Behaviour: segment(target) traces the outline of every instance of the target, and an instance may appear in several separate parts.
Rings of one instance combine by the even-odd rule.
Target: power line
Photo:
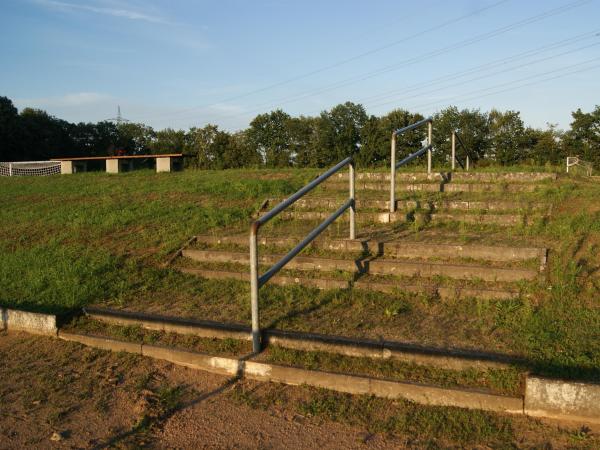
[[[362,98],[358,101],[361,103],[379,99],[387,98],[391,95],[402,93],[412,92],[420,88],[423,88],[438,84],[445,81],[449,81],[460,78],[466,75],[492,69],[497,67],[501,67],[510,62],[543,53],[549,50],[562,47],[584,40],[600,36],[600,30],[596,30],[580,34],[573,37],[558,41],[507,57],[496,60],[461,71],[435,78],[428,81],[407,86],[401,89],[396,89],[392,91],[386,91],[376,95]]]
[[[600,41],[595,43],[586,45],[557,54],[531,61],[488,74],[472,78],[456,83],[444,86],[431,90],[427,90],[426,93],[429,94],[442,91],[446,89],[462,85],[504,73],[511,72],[517,69],[533,65],[545,61],[553,59],[582,50],[600,45]],[[424,94],[422,92],[409,96],[405,96],[382,102],[371,104],[370,107],[376,107],[398,102],[417,97]],[[414,89],[411,91],[420,90],[424,90],[422,89]]]
[[[341,66],[357,60],[364,57],[374,54],[403,43],[462,21],[508,2],[509,0],[501,0],[488,6],[480,8],[464,15],[454,18],[413,34],[353,56],[305,73],[249,92],[234,96],[206,105],[188,108],[182,110],[155,116],[153,117],[163,117],[171,115],[176,115],[210,107],[247,97],[255,94],[260,93],[315,75]]]
[[[590,63],[600,60],[600,56],[574,64],[565,66],[561,68],[518,79],[488,87],[472,91],[456,96],[448,98],[443,101],[438,101],[420,104],[410,107],[410,109],[416,110],[437,105],[445,104],[456,99],[461,99],[462,102],[473,100],[478,98],[490,96],[520,88],[534,85],[549,81],[573,74],[582,72],[600,67],[600,64],[566,73],[512,87],[494,92],[480,95],[479,93],[499,88],[505,86],[545,76]],[[466,95],[467,96],[471,95],[473,97],[465,98],[461,98]]]
[[[251,113],[261,111],[267,106],[275,107],[332,91],[391,71],[433,58],[442,54],[480,42],[516,29],[568,11],[590,2],[592,0],[578,0],[561,6],[496,29],[458,42],[394,64],[385,66],[374,71],[368,72],[362,75],[351,77],[341,81],[334,83],[315,91],[310,91],[291,97],[285,97],[260,104],[255,108],[234,114],[223,116],[221,118],[228,118],[239,117]],[[204,122],[205,125],[210,122]]]

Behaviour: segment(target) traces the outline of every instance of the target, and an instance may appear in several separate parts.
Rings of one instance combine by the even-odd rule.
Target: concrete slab
[[[61,174],[73,174],[74,172],[74,168],[73,161],[61,161]]]
[[[535,376],[531,376],[526,379],[525,402],[525,413],[530,416],[545,417],[575,421],[580,421],[600,424],[600,384],[578,382],[550,379]]]
[[[159,157],[157,158],[156,159],[156,172],[158,173],[167,172],[171,172],[173,167],[172,158],[168,157]]]
[[[105,164],[107,174],[108,173],[119,173],[120,169],[120,164],[119,160],[115,159],[106,159]]]
[[[11,309],[1,308],[0,311],[2,326],[2,328],[11,331],[25,331],[30,333],[48,335],[56,335],[57,331],[56,319],[55,315],[36,313]]]

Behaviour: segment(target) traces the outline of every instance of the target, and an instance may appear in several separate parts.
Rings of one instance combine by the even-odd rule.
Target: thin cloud
[[[16,99],[15,103],[21,107],[53,108],[54,107],[78,107],[102,103],[113,99],[110,95],[93,92],[81,92],[77,93],[69,93],[61,96],[23,99]]]
[[[97,6],[86,4],[77,4],[52,0],[36,0],[36,3],[40,4],[49,8],[71,11],[81,11],[105,15],[122,18],[130,20],[143,21],[153,23],[170,24],[170,22],[163,17],[120,7],[109,7]]]

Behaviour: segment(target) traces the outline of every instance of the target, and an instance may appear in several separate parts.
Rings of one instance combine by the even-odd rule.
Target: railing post
[[[391,159],[390,188],[390,212],[394,213],[396,208],[395,195],[395,186],[396,164],[396,135],[393,131],[391,141]]]
[[[12,176],[13,175],[12,166],[12,162],[9,162],[9,176]]]
[[[258,260],[257,235],[259,226],[256,222],[251,226],[250,241],[250,260],[251,294],[251,306],[252,328],[252,338],[253,352],[258,354],[261,350],[260,328],[259,319],[259,310],[258,303],[259,291],[258,268]]]
[[[454,171],[455,169],[456,149],[456,144],[455,139],[456,141],[456,135],[455,131],[453,131],[451,137],[451,170]]]
[[[349,210],[350,218],[350,239],[353,240],[356,238],[355,229],[355,215],[356,211],[355,188],[355,164],[353,160],[349,165],[349,196],[352,201],[352,205]]]
[[[427,173],[431,175],[432,169],[432,148],[428,148],[430,149],[427,152]],[[428,121],[428,145],[432,146],[432,121]]]

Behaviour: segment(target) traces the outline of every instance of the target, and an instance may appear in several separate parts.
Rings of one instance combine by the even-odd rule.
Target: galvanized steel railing
[[[261,349],[261,345],[258,300],[259,296],[259,289],[266,283],[332,223],[349,208],[350,214],[350,239],[355,239],[355,169],[353,157],[348,157],[308,184],[291,196],[280,203],[252,224],[250,234],[250,264],[252,332],[253,351],[258,353]],[[258,254],[257,237],[259,228],[337,172],[349,165],[349,199],[336,211],[312,231],[297,245],[262,275],[258,275]]]
[[[458,162],[462,169],[469,171],[470,165],[470,153],[460,137],[457,131],[453,130],[451,137],[451,168],[454,172],[455,168],[455,162]],[[456,143],[457,139],[463,149],[465,153],[465,163],[464,165],[456,155]]]
[[[429,117],[420,121],[397,130],[392,133],[391,144],[391,173],[390,180],[391,184],[390,191],[390,212],[395,212],[396,208],[395,178],[397,168],[411,161],[427,152],[427,173],[431,175],[432,165],[432,126],[433,118]],[[397,163],[396,162],[396,144],[397,136],[404,133],[415,129],[428,123],[428,132],[427,145],[416,152],[409,155]]]
[[[583,160],[577,156],[573,157],[566,157],[566,171],[568,174],[571,167],[578,166],[583,167],[586,172],[587,176],[591,176],[593,171],[593,167],[592,163]]]

